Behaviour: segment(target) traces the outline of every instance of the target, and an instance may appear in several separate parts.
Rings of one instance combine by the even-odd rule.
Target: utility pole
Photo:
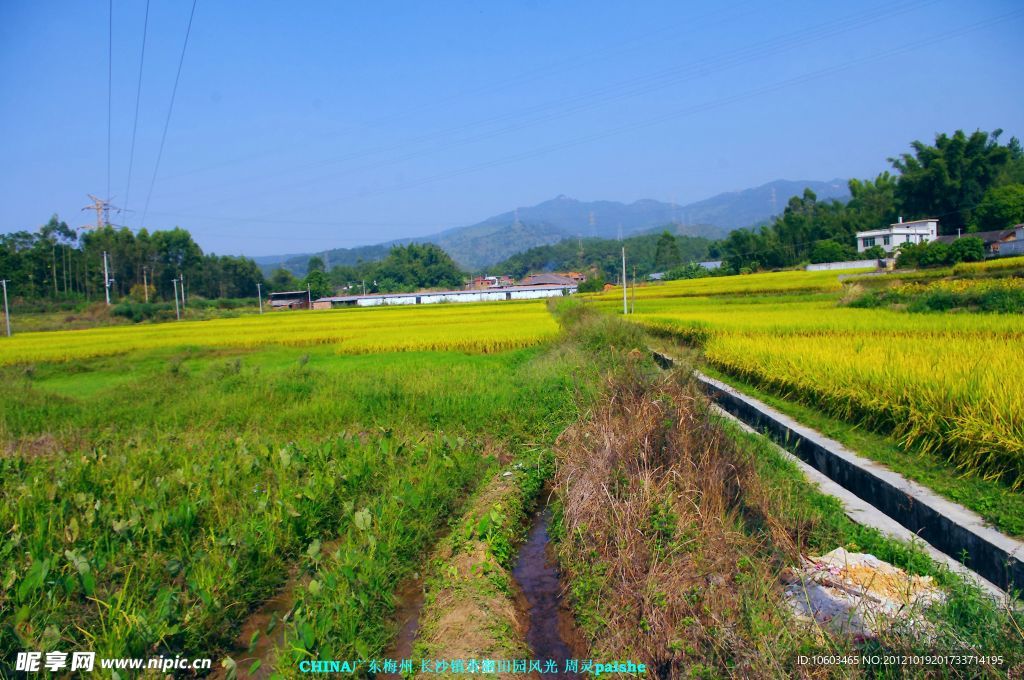
[[[148,287],[146,267],[143,267],[144,286],[144,290],[145,302],[147,303],[149,302],[148,295]]]
[[[636,267],[634,264],[633,269],[633,277],[631,295],[631,305],[630,312],[631,314],[635,313],[635,299],[636,277]]]
[[[626,265],[625,247],[623,245],[622,250],[622,275],[623,297],[623,313],[624,315],[628,314],[627,297],[627,290]]]
[[[261,289],[261,283],[257,282],[258,295],[259,313],[263,314],[262,300]]]
[[[311,294],[311,288],[309,284],[307,284],[307,298],[308,306],[307,308],[311,310],[312,309]]]
[[[0,280],[0,284],[2,284],[3,290],[4,311],[6,326],[6,334],[9,338],[12,335],[11,330],[9,308],[8,309],[7,286],[8,280]]]
[[[181,309],[183,310],[185,309],[185,305],[184,282],[183,275],[179,273],[178,281],[181,298]]]
[[[174,287],[174,297],[176,313],[176,319],[180,322],[180,311],[178,303],[178,292],[177,288],[178,280],[176,279],[172,279],[172,283]]]
[[[110,304],[110,282],[108,263],[107,256],[107,252],[103,250],[104,278],[104,282],[106,302],[108,307]]]

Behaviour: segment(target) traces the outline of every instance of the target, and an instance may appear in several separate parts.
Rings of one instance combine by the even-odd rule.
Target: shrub
[[[950,246],[941,242],[935,241],[926,244],[919,260],[919,264],[924,267],[933,266],[941,266],[950,263],[951,253]]]
[[[861,255],[863,259],[881,259],[887,257],[888,253],[881,246],[875,245],[865,250]]]
[[[810,259],[812,263],[820,263],[848,261],[854,258],[855,252],[852,247],[838,242],[834,240],[824,240],[815,244],[810,255]],[[865,252],[865,258],[870,257]]]
[[[951,263],[966,262],[975,262],[982,261],[985,256],[984,244],[982,240],[976,237],[965,237],[958,239],[951,244],[950,249]]]

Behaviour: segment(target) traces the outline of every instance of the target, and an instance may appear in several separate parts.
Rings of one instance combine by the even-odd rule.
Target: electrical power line
[[[140,224],[144,226],[150,202],[155,185],[165,143],[181,73],[196,7],[197,0],[193,1],[185,36],[169,104],[153,174],[142,215],[142,220]]]
[[[112,14],[113,0],[109,0],[108,5],[108,113],[107,136],[107,157],[106,180],[106,192],[105,199],[109,201],[111,192],[111,166],[112,112],[112,20]]]
[[[435,175],[379,190],[338,197],[327,202],[307,206],[315,207],[346,199],[380,195],[417,187],[438,181],[538,156],[659,124],[682,117],[728,105],[839,73],[854,67],[883,60],[940,41],[963,35],[987,26],[1021,16],[1024,10],[1015,10],[996,17],[935,35],[928,38],[906,43],[899,47],[849,61],[733,95],[677,110],[638,122],[615,127],[604,131],[572,139],[445,173]]]
[[[719,54],[702,57],[692,62],[596,88],[579,94],[428,133],[397,143],[373,149],[352,152],[336,158],[306,164],[294,169],[301,170],[341,163],[393,151],[402,151],[413,145],[436,141],[484,125],[509,121],[504,127],[480,132],[448,142],[442,146],[406,152],[396,157],[282,185],[278,179],[274,180],[274,191],[307,187],[313,183],[329,181],[340,176],[378,169],[453,148],[487,140],[591,109],[703,77],[713,73],[752,62],[813,42],[831,38],[846,32],[932,4],[938,0],[910,0],[900,3],[876,7],[829,21],[819,23]],[[227,199],[219,198],[192,207],[217,205]],[[219,190],[238,185],[237,180],[215,186]],[[250,186],[253,180],[244,180]]]
[[[852,67],[891,58],[895,56],[941,40],[946,40],[969,33],[992,24],[1016,18],[1022,13],[1020,9],[999,16],[938,34],[925,39],[907,43],[895,48],[849,61],[741,93],[664,114],[638,123],[620,126],[598,133],[581,137],[449,172],[424,178],[404,184],[357,196],[382,194],[406,189],[508,163],[542,155],[555,151],[657,124],[687,115],[719,107],[841,72]],[[247,221],[271,221],[264,218],[210,216],[211,219]]]
[[[127,210],[129,200],[136,142],[137,127],[139,115],[144,60],[148,28],[148,17],[150,4],[150,0],[146,1],[142,41],[139,64],[135,107],[131,141],[127,181],[124,204]]]
[[[534,81],[554,73],[603,59],[616,54],[650,48],[652,41],[668,37],[677,38],[687,33],[700,31],[702,24],[713,25],[719,23],[730,24],[740,17],[728,16],[727,12],[757,4],[752,0],[743,0],[722,11],[718,6],[712,11],[689,18],[682,22],[648,33],[644,33],[580,54],[499,80],[490,80],[483,86],[470,89],[437,99],[423,106],[407,108],[390,115],[348,126],[317,139],[316,143],[321,146],[324,141],[366,128],[378,127],[384,124],[408,119],[427,110],[435,110],[444,104],[467,98],[505,90],[510,85]],[[274,151],[262,150],[232,159],[165,176],[163,179],[171,179],[250,161],[284,150],[294,150],[294,144],[289,144]],[[720,13],[724,14],[714,22],[708,21]]]

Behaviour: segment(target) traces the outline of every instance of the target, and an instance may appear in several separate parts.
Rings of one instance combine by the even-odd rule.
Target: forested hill
[[[535,205],[517,208],[488,218],[472,225],[453,228],[430,235],[347,249],[334,249],[317,253],[329,265],[355,265],[360,261],[379,260],[386,256],[391,245],[428,242],[439,245],[465,269],[475,271],[485,269],[531,247],[555,244],[564,239],[589,238],[613,238],[638,235],[667,224],[674,224],[677,232],[684,235],[714,239],[722,238],[731,230],[765,222],[784,208],[791,197],[800,196],[808,187],[822,199],[846,199],[849,195],[846,180],[835,179],[826,182],[778,180],[745,190],[724,193],[692,203],[676,204],[648,199],[626,203],[614,201],[583,201],[562,195]],[[256,258],[267,273],[281,264],[295,275],[303,275],[311,253],[302,255]]]
[[[497,275],[507,274],[518,278],[533,272],[556,271],[576,271],[600,275],[608,281],[616,280],[621,270],[621,250],[624,245],[627,252],[627,272],[631,276],[635,265],[637,276],[645,276],[656,271],[663,271],[685,263],[707,260],[711,251],[712,241],[706,238],[680,235],[669,237],[675,241],[676,250],[658,243],[665,240],[664,230],[653,233],[630,237],[623,240],[598,238],[566,239],[554,244],[533,247],[492,266],[487,272]]]

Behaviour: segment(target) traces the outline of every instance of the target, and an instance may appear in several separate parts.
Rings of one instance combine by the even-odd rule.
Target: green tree
[[[677,241],[675,236],[666,229],[659,237],[656,244],[654,263],[655,270],[661,272],[665,272],[682,264],[682,258]]]
[[[865,250],[861,254],[862,259],[881,259],[887,257],[888,253],[881,246],[875,245]]]
[[[851,198],[845,207],[845,236],[852,242],[856,231],[883,227],[896,221],[898,214],[896,199],[897,178],[888,172],[883,172],[873,180],[863,180],[853,179],[848,182]]]
[[[1016,224],[1024,222],[1024,184],[1015,183],[991,188],[977,207],[974,214],[977,231],[983,231],[1007,229]]]
[[[600,292],[603,290],[605,283],[605,278],[598,276],[588,278],[579,285],[577,290],[581,293]]]
[[[910,267],[915,267],[919,265],[922,257],[927,248],[927,243],[904,243],[897,247],[897,258],[896,265],[901,268]]]
[[[282,267],[272,271],[268,284],[269,288],[271,292],[284,292],[297,290],[299,287],[299,283],[292,273]]]
[[[322,270],[315,270],[309,272],[303,281],[300,288],[308,288],[311,296],[313,300],[323,297],[333,295],[334,288],[329,279],[328,275]]]
[[[710,276],[710,271],[696,263],[689,263],[689,264],[674,268],[670,270],[666,273],[666,280],[695,279]]]
[[[952,263],[952,252],[951,248],[948,244],[938,241],[926,243],[919,259],[919,264],[924,267],[940,266]]]
[[[814,263],[841,262],[853,259],[855,252],[853,247],[845,244],[840,243],[834,240],[829,239],[817,242],[811,250],[810,261]]]
[[[313,256],[309,258],[307,265],[307,272],[312,272],[317,271],[322,272],[326,271],[326,267],[324,261],[321,257],[317,256]]]
[[[963,262],[975,262],[983,260],[985,256],[984,242],[980,239],[975,237],[964,237],[954,241],[950,246],[949,259],[950,263]]]
[[[1002,131],[997,129],[991,133],[976,131],[969,136],[959,129],[953,135],[939,134],[933,146],[917,140],[911,143],[913,151],[888,160],[900,174],[896,189],[897,202],[904,215],[916,218],[927,217],[939,217],[941,227],[945,233],[956,233],[957,229],[965,229],[972,221],[972,211],[982,200],[988,190],[994,186],[1013,157],[1014,140],[1007,146],[1000,145],[998,139]]]

